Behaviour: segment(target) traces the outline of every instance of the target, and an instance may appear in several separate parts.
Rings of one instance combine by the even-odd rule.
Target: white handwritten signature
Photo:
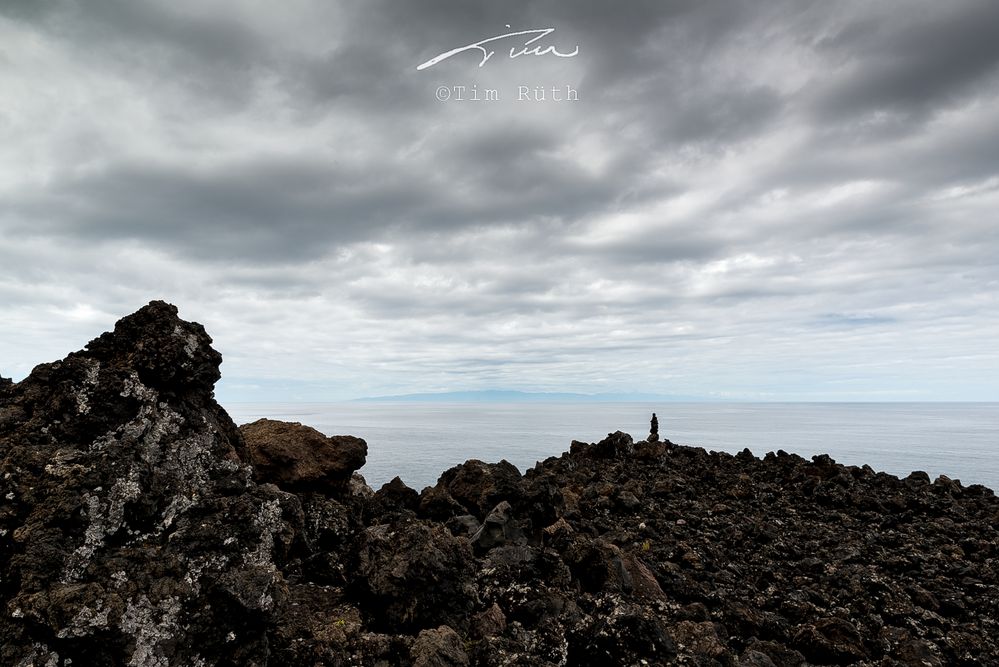
[[[542,56],[550,54],[556,56],[565,58],[577,56],[579,52],[578,44],[571,53],[561,53],[553,46],[548,46],[544,48],[540,45],[529,48],[533,44],[543,39],[555,31],[554,27],[511,32],[489,38],[445,52],[419,65],[416,69],[423,70],[431,67],[462,52],[478,49],[483,55],[478,67],[482,67],[496,52],[487,49],[483,45],[513,37],[535,35],[534,37],[525,41],[523,47],[516,47],[510,48],[509,55],[511,59],[526,55]],[[507,29],[512,26],[506,25]]]

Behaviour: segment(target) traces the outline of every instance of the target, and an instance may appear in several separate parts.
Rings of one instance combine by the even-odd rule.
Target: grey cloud
[[[666,228],[652,229],[623,240],[606,241],[599,244],[585,243],[571,239],[558,242],[556,247],[571,255],[577,256],[584,261],[603,263],[651,264],[664,264],[672,262],[700,262],[724,255],[729,246],[722,232],[708,225],[695,223],[688,225],[674,225]]]
[[[493,224],[524,224],[538,216],[575,217],[600,207],[612,197],[612,184],[598,182],[557,158],[526,154],[512,162],[496,162],[487,156],[467,155],[457,165],[450,163],[442,192],[429,189],[418,169],[379,161],[355,169],[320,160],[285,161],[275,157],[201,170],[179,165],[122,164],[81,176],[69,176],[16,202],[11,209],[21,215],[23,234],[37,230],[92,239],[146,239],[194,256],[226,258],[245,256],[262,262],[317,257],[342,245],[366,239],[382,239],[394,230],[420,233]],[[468,194],[464,197],[447,192],[450,187]]]
[[[833,119],[874,112],[886,112],[921,118],[952,105],[964,97],[974,96],[977,91],[976,85],[983,82],[993,90],[999,79],[999,41],[995,38],[999,25],[999,6],[987,0],[966,0],[946,3],[918,3],[918,8],[904,3],[892,6],[890,10],[851,21],[837,34],[821,43],[819,48],[833,60],[843,62],[848,72],[833,76],[831,84],[823,87],[817,101],[819,111],[824,118]]]
[[[140,95],[152,88],[167,88],[184,91],[187,97],[185,103],[229,109],[235,106],[244,106],[256,93],[257,83],[262,75],[276,67],[275,55],[266,35],[257,32],[232,15],[186,12],[166,3],[138,3],[119,0],[94,0],[86,3],[68,2],[46,2],[44,8],[29,12],[12,11],[13,16],[27,18],[36,27],[60,42],[78,58],[106,71],[117,71],[141,86]]]
[[[654,148],[661,153],[683,151],[714,158],[741,141],[751,140],[763,133],[778,120],[784,108],[784,100],[773,91],[763,87],[734,85],[726,89],[711,89],[712,83],[693,83],[682,85],[650,85],[633,98],[639,102],[615,127],[605,128],[612,132],[625,132],[641,127],[641,138],[634,148],[640,161],[644,162],[643,155],[637,152],[641,146]]]
[[[32,331],[90,334],[152,297],[166,297],[210,326],[235,378],[270,378],[279,386],[341,387],[339,397],[379,393],[377,386],[418,391],[425,375],[601,392],[673,375],[692,383],[678,392],[777,390],[764,379],[776,367],[796,378],[835,378],[843,367],[902,366],[917,355],[949,360],[965,349],[984,349],[982,332],[996,329],[995,316],[984,311],[997,277],[995,210],[999,125],[981,110],[998,99],[995,6],[982,2],[893,4],[676,0],[475,3],[453,0],[300,3],[300,12],[237,3],[188,9],[172,3],[99,0],[91,4],[5,2],[3,29],[37,39],[39,57],[2,49],[12,68],[0,85],[6,104],[0,134],[8,158],[0,158],[0,296]],[[423,73],[414,66],[443,50],[500,32],[508,23],[519,28],[554,25],[558,45],[580,45],[580,57],[565,60],[496,58],[480,70],[473,56],[456,58]],[[570,105],[441,104],[432,95],[437,84],[507,86],[521,82],[572,83],[583,99]],[[0,353],[27,358],[10,323],[0,331]],[[65,100],[66,113],[53,114],[51,100]]]
[[[813,326],[824,327],[863,327],[876,326],[888,324],[893,324],[897,322],[897,318],[885,316],[871,315],[861,315],[837,313],[828,313],[821,316],[812,322]]]
[[[332,164],[299,162],[281,164],[277,158],[204,172],[176,165],[120,164],[98,173],[69,178],[36,195],[22,206],[27,232],[45,226],[49,232],[98,238],[144,239],[194,255],[221,257],[241,256],[282,261],[290,257],[309,257],[324,253],[332,242],[356,239],[366,233],[367,225],[390,211],[404,209],[406,197],[420,197],[417,184],[393,194],[372,188]],[[273,225],[279,220],[283,231],[276,235]]]

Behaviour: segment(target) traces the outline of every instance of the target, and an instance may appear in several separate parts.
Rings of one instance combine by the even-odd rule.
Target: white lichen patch
[[[160,455],[160,443],[177,435],[184,420],[182,416],[158,401],[158,395],[156,391],[145,386],[138,379],[137,375],[133,373],[131,377],[125,380],[121,396],[137,398],[143,402],[136,416],[126,423],[109,431],[91,443],[90,448],[92,452],[102,451],[112,444],[120,444],[126,446],[142,445],[143,458],[149,465],[155,465]]]
[[[127,477],[117,480],[113,486],[109,495],[108,528],[108,535],[113,534],[121,527],[124,517],[124,508],[127,503],[139,497],[142,492],[137,471],[133,468],[129,473]]]
[[[96,360],[86,360],[87,367],[84,373],[83,382],[81,387],[75,391],[74,395],[77,405],[77,413],[83,415],[89,413],[90,409],[89,399],[93,388],[97,386],[100,368],[100,362]]]
[[[177,324],[173,331],[173,336],[184,339],[184,352],[188,357],[193,359],[194,353],[198,347],[198,341],[197,336],[193,333],[185,333],[181,326]]]
[[[201,590],[200,580],[203,573],[207,571],[215,573],[220,572],[227,568],[230,561],[230,556],[218,554],[212,554],[214,555],[198,557],[188,565],[188,572],[185,574],[184,581],[190,588],[193,595],[199,595]]]
[[[134,638],[135,648],[128,663],[130,667],[167,667],[170,661],[159,649],[160,644],[175,637],[179,629],[177,621],[181,608],[179,599],[175,597],[167,597],[155,607],[144,594],[136,601],[129,601],[121,620],[121,630]]]
[[[183,491],[196,500],[204,491],[209,484],[212,472],[220,468],[220,463],[212,454],[213,437],[209,433],[197,433],[187,438],[172,440],[162,453],[158,464],[160,470],[175,477],[182,486]]]
[[[247,563],[254,565],[264,565],[271,564],[274,544],[274,537],[282,526],[281,518],[282,513],[279,501],[275,499],[263,503],[258,514],[254,519],[254,524],[260,531],[260,542],[254,552],[247,557]]]
[[[170,527],[177,516],[181,515],[194,505],[194,501],[190,498],[184,495],[177,495],[172,500],[163,515],[163,519],[161,523],[161,531]]]
[[[104,543],[107,537],[114,534],[121,527],[124,517],[124,509],[127,503],[139,497],[142,491],[136,470],[132,469],[128,475],[116,481],[109,493],[107,503],[102,502],[97,495],[85,494],[86,513],[89,523],[84,535],[84,543],[69,556],[64,567],[63,582],[67,583],[78,580],[97,551]]]
[[[43,644],[35,642],[33,645],[30,653],[23,658],[17,663],[16,667],[57,667],[59,664],[59,654],[53,651],[48,647]]]
[[[104,602],[100,601],[97,609],[91,609],[87,607],[83,607],[70,622],[67,626],[59,630],[57,634],[58,638],[63,639],[71,637],[82,637],[92,634],[92,630],[97,629],[104,629],[108,627],[109,615],[110,610],[104,606]]]
[[[157,392],[143,384],[139,379],[138,374],[132,370],[129,378],[126,378],[123,383],[123,388],[119,395],[124,398],[136,398],[144,402],[155,404],[158,397]]]
[[[102,503],[97,495],[84,494],[85,510],[89,523],[84,536],[84,544],[77,548],[68,558],[64,567],[63,582],[67,583],[78,579],[98,548],[103,543],[104,535],[104,524],[101,514]]]

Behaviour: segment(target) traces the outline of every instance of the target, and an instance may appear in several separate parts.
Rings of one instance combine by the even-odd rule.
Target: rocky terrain
[[[180,320],[175,307],[154,301],[63,361],[38,366],[22,383],[0,382],[0,665],[131,665],[141,667],[176,665],[741,665],[757,667],[811,665],[999,665],[999,591],[997,579],[999,504],[990,490],[916,472],[903,480],[862,467],[844,467],[821,455],[811,461],[783,453],[728,455],[615,433],[597,444],[572,442],[570,451],[522,473],[508,463],[467,462],[443,473],[435,486],[417,492],[396,479],[373,492],[359,475],[368,445],[352,436],[327,437],[306,426],[265,420],[237,428],[212,397],[221,359],[202,326]]]

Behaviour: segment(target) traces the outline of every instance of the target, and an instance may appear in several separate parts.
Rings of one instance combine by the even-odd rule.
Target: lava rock
[[[418,629],[446,624],[459,628],[466,628],[476,595],[472,579],[474,570],[472,549],[467,539],[455,537],[443,527],[407,521],[394,524],[385,524],[368,528],[363,535],[358,564],[359,585],[370,603],[368,607],[385,628]]]
[[[434,521],[446,521],[454,517],[469,513],[465,506],[456,501],[446,489],[439,485],[432,487],[427,487],[421,492],[418,512],[420,517]]]
[[[795,642],[797,646],[808,659],[821,664],[849,664],[864,659],[867,655],[862,643],[862,639],[855,625],[844,619],[836,617],[826,617],[818,620],[801,628],[795,635]]]
[[[465,667],[470,664],[468,657],[463,648],[463,642],[457,632],[448,626],[444,625],[434,629],[422,630],[411,648],[411,655],[413,662],[413,667]]]
[[[379,490],[375,492],[376,501],[387,508],[411,510],[415,512],[419,508],[420,500],[419,493],[405,484],[400,477],[396,476],[391,481],[384,484]]]
[[[524,535],[511,515],[511,505],[504,500],[494,508],[486,517],[482,524],[470,539],[472,545],[478,549],[486,551],[494,547],[503,545],[509,542],[526,542]]]
[[[632,438],[629,434],[619,431],[607,435],[608,437],[597,443],[588,450],[593,456],[601,458],[615,458],[629,456],[634,453],[634,443]]]
[[[6,497],[0,515],[0,571],[4,614],[0,626],[0,664],[56,663],[93,664],[214,664],[225,656],[248,662],[266,660],[266,630],[286,586],[281,568],[303,547],[301,509],[297,500],[273,487],[255,486],[238,453],[245,450],[238,430],[211,395],[221,359],[201,325],[180,320],[175,306],[153,301],[65,360],[36,367],[24,381],[6,388],[0,408],[0,495]],[[210,634],[233,637],[231,647],[205,638]]]
[[[641,606],[607,600],[607,610],[591,618],[573,631],[568,638],[568,663],[584,667],[614,664],[639,664],[643,663],[668,664],[677,654],[677,648],[658,616],[649,609]]]
[[[472,515],[462,515],[453,517],[446,522],[445,526],[453,535],[458,536],[466,537],[470,539],[480,530],[481,524],[477,518]]]
[[[271,483],[290,491],[318,491],[332,494],[342,494],[347,489],[353,473],[366,463],[367,443],[362,439],[351,436],[325,436],[317,430],[299,423],[261,419],[252,423],[241,426],[240,430],[249,451],[249,463],[253,466],[256,482]]]
[[[446,490],[450,496],[465,508],[467,512],[479,516],[484,516],[501,501],[511,502],[519,496],[521,491],[521,475],[517,468],[505,460],[495,464],[489,464],[476,460],[470,460],[443,472],[437,486]]]
[[[397,478],[373,493],[357,472],[367,453],[363,440],[329,438],[305,426],[271,421],[238,430],[211,395],[220,360],[203,328],[180,319],[171,305],[155,301],[63,361],[39,365],[21,383],[0,383],[0,664],[212,665],[421,664],[426,665],[667,664],[799,667],[804,664],[953,665],[999,664],[999,643],[993,621],[999,614],[999,500],[990,489],[917,472],[902,480],[864,466],[844,466],[821,454],[810,461],[786,452],[728,454],[663,442],[638,442],[620,431],[593,445],[573,441],[570,452],[541,461],[521,475],[514,465],[473,460],[452,468],[419,495]]]
[[[506,630],[507,624],[506,617],[498,604],[494,603],[489,609],[478,613],[473,617],[471,631],[473,636],[480,639],[501,635]]]

